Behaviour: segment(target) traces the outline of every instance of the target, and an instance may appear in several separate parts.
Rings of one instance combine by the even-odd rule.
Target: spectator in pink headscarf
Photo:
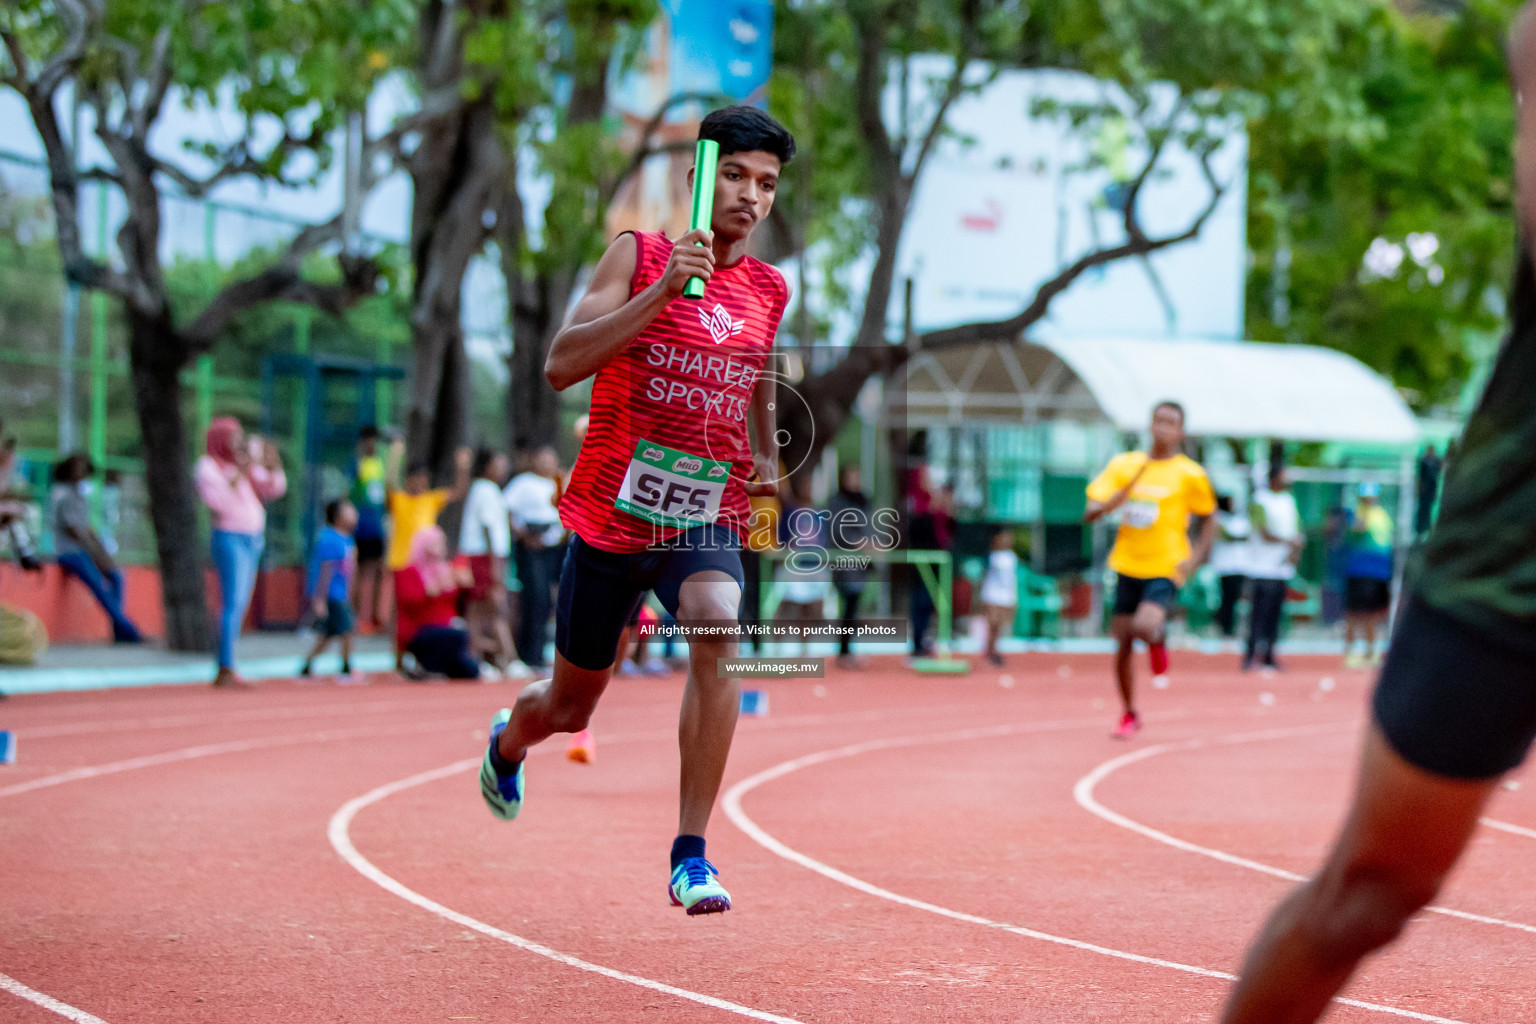
[[[206,453],[195,465],[195,484],[212,517],[212,555],[220,581],[221,607],[216,686],[246,685],[235,670],[235,646],[250,602],[263,545],[266,519],[265,504],[286,493],[286,480],[276,446],[261,437],[246,438],[239,422],[230,416],[211,421],[206,437]]]

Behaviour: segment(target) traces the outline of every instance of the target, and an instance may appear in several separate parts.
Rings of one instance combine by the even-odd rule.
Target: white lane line
[[[1536,830],[1485,817],[1480,819],[1480,823],[1487,827],[1504,832],[1529,838],[1536,839]]]
[[[1086,810],[1103,820],[1179,850],[1294,882],[1304,882],[1308,877],[1284,869],[1184,840],[1136,821],[1105,806],[1095,798],[1095,788],[1103,780],[1121,768],[1165,753],[1346,731],[1337,725],[1268,730],[1155,745],[1106,761],[1078,780],[1073,789],[1075,801]],[[1431,904],[1424,911],[1444,916],[1536,934],[1536,926]],[[1536,837],[1536,833],[1508,825],[1505,830]]]
[[[18,727],[14,730],[17,735],[31,740],[110,730],[174,728],[184,726],[206,725],[222,728],[237,722],[257,722],[290,720],[338,714],[372,714],[396,711],[421,711],[424,703],[417,701],[369,701],[361,703],[338,703],[275,707],[201,714],[158,715],[133,718],[112,718]]]
[[[65,1003],[43,993],[39,992],[4,974],[0,974],[0,989],[9,992],[42,1008],[79,1024],[108,1024],[105,1021],[85,1011]]]
[[[81,767],[0,788],[0,798],[112,774],[205,757],[267,748],[365,736],[412,733],[435,728],[450,729],[468,726],[468,718],[456,718],[435,723],[416,723],[406,726],[366,726],[343,730],[326,730],[195,746],[98,765]],[[905,717],[910,713],[921,712],[926,715],[954,710],[972,710],[963,705],[943,705],[925,708],[840,714],[832,713],[791,716],[757,722],[747,728],[766,730],[798,726]],[[605,736],[604,743],[642,739],[665,738],[675,733],[669,732]]]
[[[377,788],[344,804],[330,819],[328,836],[333,847],[343,860],[365,877],[393,895],[449,921],[567,966],[741,1016],[774,1024],[803,1024],[796,1020],[586,961],[501,929],[442,905],[414,891],[383,872],[358,852],[350,840],[349,827],[357,813],[368,806],[407,789],[449,777],[479,767],[481,758],[471,758],[412,776]]]
[[[462,718],[437,722],[422,722],[395,727],[370,726],[339,730],[325,730],[194,746],[92,766],[86,766],[0,788],[0,798],[118,773],[212,756],[309,743],[395,734],[413,734],[428,730],[466,728],[467,724]]]
[[[1236,980],[1235,974],[1130,952],[990,919],[914,899],[869,883],[814,859],[782,843],[755,823],[742,809],[741,800],[748,793],[766,783],[811,766],[875,751],[1067,729],[1090,724],[1087,720],[1058,720],[972,729],[938,735],[902,737],[858,743],[805,755],[769,768],[737,783],[727,792],[721,805],[730,820],[744,833],[772,853],[855,890],[908,907],[952,919],[1108,957],[1226,981]],[[1335,998],[1339,1004],[1435,1024],[1467,1024],[1453,1019],[1355,999]],[[1091,719],[1091,724],[1102,725],[1102,717]]]
[[[385,714],[393,712],[418,712],[424,709],[422,701],[372,701],[358,704],[336,703],[305,706],[251,709],[246,711],[85,720],[60,723],[18,727],[12,731],[18,736],[33,740],[109,730],[136,729],[159,729],[201,725],[222,727],[234,722],[280,721],[339,714]],[[752,719],[752,728],[777,728],[791,725],[880,720],[945,713],[974,713],[975,704],[949,704],[853,712],[820,712],[770,719]],[[479,707],[467,710],[469,715],[481,715]],[[443,710],[439,705],[431,705],[432,710]]]

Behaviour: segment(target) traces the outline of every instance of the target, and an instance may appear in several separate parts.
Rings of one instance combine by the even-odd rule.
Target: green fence
[[[19,438],[22,476],[36,502],[45,508],[51,464],[68,452],[86,452],[97,466],[92,502],[98,525],[111,530],[110,509],[121,506],[115,529],[122,559],[130,563],[154,561],[154,545],[148,517],[139,429],[128,365],[127,334],[120,306],[107,295],[67,286],[57,251],[45,167],[37,161],[0,153],[0,413],[7,435]],[[261,362],[275,352],[353,356],[389,364],[406,353],[410,328],[394,297],[379,297],[341,321],[294,304],[271,303],[241,318],[219,341],[214,354],[198,358],[182,374],[189,460],[201,450],[201,436],[213,415],[234,415],[253,430],[262,420]],[[285,242],[306,225],[273,212],[167,196],[162,211],[168,284],[176,307],[198,309],[249,257]],[[122,218],[122,197],[104,184],[82,185],[83,235],[93,253],[112,260],[115,231]],[[405,406],[401,383],[380,380],[375,404],[381,424]],[[294,527],[272,538],[273,562],[291,561],[303,547]],[[298,437],[281,433],[276,437],[288,466],[297,466],[302,454]],[[278,505],[273,520],[297,523],[301,517]],[[46,528],[41,539],[45,552],[52,548]],[[120,479],[108,488],[107,470]]]

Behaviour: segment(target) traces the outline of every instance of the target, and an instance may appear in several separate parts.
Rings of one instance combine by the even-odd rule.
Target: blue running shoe
[[[723,912],[731,909],[730,895],[719,883],[716,868],[703,857],[690,857],[682,861],[672,873],[669,894],[672,905],[684,907],[689,916]]]
[[[510,821],[516,818],[520,810],[524,788],[524,765],[520,762],[514,776],[507,778],[500,777],[493,766],[490,753],[511,716],[511,709],[503,708],[492,718],[489,741],[481,767],[480,776],[482,796],[492,813],[502,820]]]

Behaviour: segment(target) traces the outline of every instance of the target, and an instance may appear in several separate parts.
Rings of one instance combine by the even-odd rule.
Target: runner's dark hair
[[[326,522],[330,525],[335,525],[342,509],[345,505],[349,504],[349,500],[344,497],[333,499],[325,504],[324,513]]]
[[[796,155],[796,145],[793,135],[780,123],[762,110],[746,105],[732,105],[712,111],[700,123],[698,140],[713,140],[719,144],[721,157],[739,152],[764,151],[776,156],[782,165],[788,164]]]
[[[1165,408],[1170,409],[1178,413],[1181,420],[1181,425],[1186,422],[1187,418],[1184,407],[1178,402],[1173,400],[1164,400],[1157,403],[1153,408],[1152,412],[1155,417],[1157,411]]]

